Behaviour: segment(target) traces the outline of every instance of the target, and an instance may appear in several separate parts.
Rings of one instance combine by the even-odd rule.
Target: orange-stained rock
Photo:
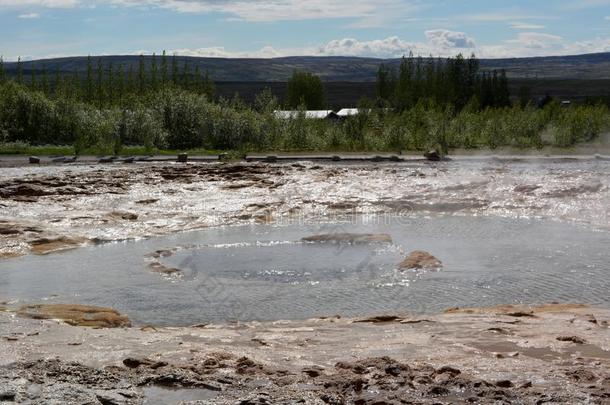
[[[27,305],[20,308],[16,313],[20,316],[35,319],[56,319],[61,320],[73,326],[80,326],[110,328],[125,327],[131,326],[130,320],[126,316],[122,315],[116,310],[109,308],[81,305],[67,304],[51,304],[47,305]]]
[[[402,262],[398,265],[398,269],[402,270],[417,269],[438,269],[442,267],[442,262],[435,257],[429,253],[424,251],[414,251]]]

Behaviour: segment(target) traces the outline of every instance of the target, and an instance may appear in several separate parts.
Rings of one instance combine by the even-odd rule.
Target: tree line
[[[74,71],[67,73],[58,69],[53,72],[49,71],[44,63],[25,69],[20,57],[17,62],[16,72],[13,78],[17,83],[42,92],[46,95],[54,98],[75,100],[102,107],[115,105],[128,104],[148,94],[170,87],[178,88],[191,92],[207,96],[210,100],[214,98],[215,86],[208,72],[202,72],[198,64],[193,68],[185,57],[181,62],[174,53],[170,58],[164,50],[161,56],[154,54],[148,60],[141,54],[136,67],[132,64],[114,64],[110,61],[105,63],[102,58],[88,57],[85,72]],[[0,83],[6,82],[9,78],[0,56]]]
[[[422,101],[428,102],[438,106],[451,106],[458,112],[470,104],[477,109],[489,107],[506,107],[511,105],[507,76],[505,71],[481,72],[480,63],[474,54],[468,60],[461,54],[453,58],[443,59],[414,57],[412,53],[407,57],[403,57],[397,70],[383,64],[378,69],[376,84],[377,96],[380,102],[385,103],[400,111],[409,110]]]

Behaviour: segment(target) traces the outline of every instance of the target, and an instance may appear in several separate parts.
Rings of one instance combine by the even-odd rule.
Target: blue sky
[[[233,57],[267,57],[297,55],[343,55],[397,57],[412,51],[416,54],[445,56],[473,52],[482,57],[498,57],[555,55],[610,51],[610,0],[518,0],[510,1],[488,0],[322,0],[300,1],[296,0],[0,0],[0,53],[7,60],[79,55],[159,53],[163,50],[183,55]]]

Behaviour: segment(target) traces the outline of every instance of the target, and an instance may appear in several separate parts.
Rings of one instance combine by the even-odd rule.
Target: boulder
[[[442,262],[438,259],[429,253],[424,251],[414,251],[402,262],[398,266],[399,270],[420,269],[438,269],[442,267]]]
[[[327,234],[315,235],[308,237],[302,238],[302,242],[319,243],[335,243],[358,244],[383,243],[392,243],[392,239],[390,235],[386,234],[364,234],[342,233],[337,233],[333,234]]]
[[[29,159],[29,163],[32,164],[40,164],[41,161],[40,158],[39,158],[35,156],[30,156]]]
[[[16,313],[20,316],[33,319],[56,319],[61,320],[73,326],[79,326],[109,328],[126,327],[131,326],[129,319],[114,309],[94,306],[63,304],[50,304],[48,305],[27,305],[20,308]]]

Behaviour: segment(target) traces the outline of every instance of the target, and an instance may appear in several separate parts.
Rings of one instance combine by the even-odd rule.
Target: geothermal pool
[[[578,302],[610,308],[610,232],[551,220],[443,216],[423,218],[368,216],[330,223],[222,227],[142,240],[98,245],[46,256],[28,256],[2,261],[0,275],[0,296],[10,301],[9,306],[37,303],[78,303],[113,307],[128,316],[137,325],[187,325],[215,322],[292,319],[339,315],[352,317],[388,313],[435,313],[454,306],[487,306],[512,303]],[[390,244],[310,244],[300,239],[318,233],[388,233],[394,241]],[[412,250],[427,250],[445,264],[440,271],[399,271],[396,266]],[[168,276],[152,272],[149,267],[151,252],[169,248],[179,248],[172,256],[157,259],[164,265],[182,270],[178,275]]]

